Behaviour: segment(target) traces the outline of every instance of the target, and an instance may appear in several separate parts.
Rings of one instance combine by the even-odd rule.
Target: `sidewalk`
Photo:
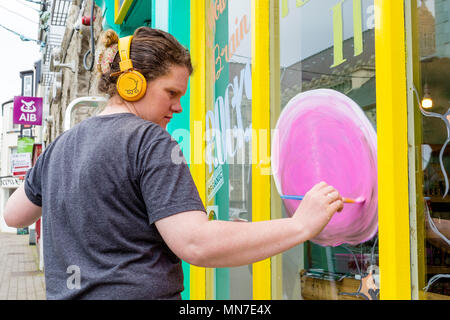
[[[37,247],[28,245],[30,235],[18,235],[6,233],[0,233],[0,300],[45,300],[45,287],[44,274],[38,268]]]

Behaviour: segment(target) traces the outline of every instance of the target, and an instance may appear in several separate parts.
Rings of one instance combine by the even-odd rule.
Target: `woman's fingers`
[[[342,200],[343,199],[338,199],[330,204],[328,208],[329,208],[330,215],[329,216],[329,220],[336,212],[340,212],[343,210],[344,204]]]
[[[342,200],[342,198],[339,193],[339,192],[335,190],[331,192],[326,195],[328,201],[326,202],[330,203],[334,202],[338,200]]]

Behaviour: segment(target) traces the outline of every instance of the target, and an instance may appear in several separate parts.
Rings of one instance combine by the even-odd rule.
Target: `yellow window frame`
[[[205,146],[206,100],[206,28],[205,24],[206,4],[206,0],[191,0],[190,41],[191,41],[190,48],[192,63],[195,71],[193,73],[190,80],[190,105],[195,107],[190,107],[190,117],[191,127],[190,142],[191,150],[190,169],[201,199],[204,205],[206,205],[206,164],[204,160]],[[190,300],[206,300],[206,268],[190,265]]]
[[[411,299],[411,258],[409,212],[408,177],[407,101],[404,5],[403,1],[375,0],[375,36],[378,150],[379,220],[379,250],[381,299]],[[270,62],[270,10],[277,7],[272,0],[252,0],[252,89],[253,103],[259,108],[252,108],[253,141],[257,142],[252,151],[252,183],[253,221],[270,220],[270,195],[271,183],[270,176],[263,172],[264,167],[259,165],[259,142],[270,142],[270,130],[271,82],[270,71],[273,66]],[[202,137],[205,133],[206,74],[205,61],[205,0],[191,0],[191,53],[195,71],[191,78],[191,106],[199,106],[191,109],[191,124],[201,124]],[[272,283],[270,258],[253,264],[253,299],[272,299],[271,290]],[[203,201],[205,200],[205,164],[203,156],[205,148],[204,139],[193,139],[196,134],[191,134],[191,170],[198,189]],[[206,299],[206,269],[191,266],[190,284],[191,299]],[[260,134],[267,129],[267,134]]]
[[[252,46],[252,162],[252,213],[253,221],[263,221],[271,219],[271,206],[270,195],[271,197],[270,142],[270,66],[270,14],[271,0],[252,0],[252,4],[251,8],[252,14],[251,26]],[[272,298],[271,282],[271,259],[269,258],[253,264],[253,299],[258,300],[268,300]]]
[[[120,2],[119,0],[115,0],[114,7],[114,23],[120,25],[123,21],[127,14],[134,0],[124,0],[121,6],[120,7]]]
[[[375,46],[376,68],[376,87],[378,158],[379,257],[380,277],[380,298],[384,300],[397,299],[411,299],[411,274],[409,208],[408,177],[407,100],[404,1],[375,0]]]

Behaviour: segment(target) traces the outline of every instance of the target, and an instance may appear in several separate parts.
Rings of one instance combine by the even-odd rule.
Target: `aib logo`
[[[28,102],[21,99],[22,106],[21,107],[21,111],[24,113],[34,113],[36,111],[36,107],[34,106],[35,102],[36,101],[32,101],[34,100]]]
[[[42,125],[42,98],[36,97],[28,97],[18,96],[14,98],[13,124]]]

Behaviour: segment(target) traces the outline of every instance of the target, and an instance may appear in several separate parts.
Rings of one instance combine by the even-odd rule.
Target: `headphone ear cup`
[[[121,74],[117,80],[116,87],[119,94],[124,100],[129,101],[136,101],[140,99],[145,95],[147,84],[145,77],[139,72],[135,70],[131,70]]]

